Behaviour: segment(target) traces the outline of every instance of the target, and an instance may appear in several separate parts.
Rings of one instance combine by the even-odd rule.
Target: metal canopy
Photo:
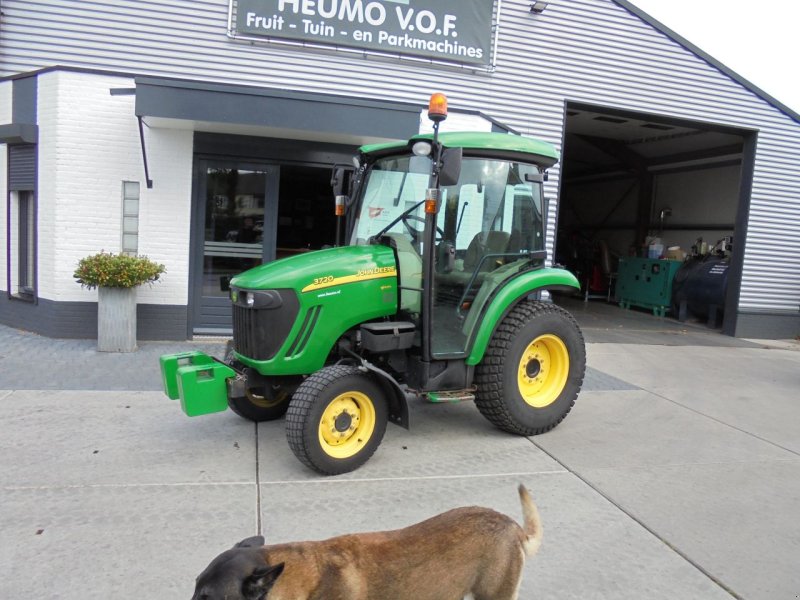
[[[258,87],[216,84],[191,81],[150,78],[136,78],[136,115],[143,117],[147,126],[191,129],[197,131],[259,135],[357,144],[378,141],[406,139],[418,131],[420,107],[415,105],[376,101],[360,98],[341,96],[292,92]]]

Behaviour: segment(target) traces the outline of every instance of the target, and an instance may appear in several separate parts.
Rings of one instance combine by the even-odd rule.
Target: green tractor
[[[578,280],[566,270],[546,267],[544,182],[546,170],[557,162],[558,153],[550,144],[526,137],[497,133],[439,133],[439,123],[446,118],[446,97],[434,93],[429,110],[434,134],[414,136],[409,142],[368,145],[360,148],[354,172],[336,166],[333,178],[339,222],[337,246],[264,264],[234,277],[229,284],[233,313],[233,340],[223,361],[195,351],[160,357],[165,391],[190,416],[230,409],[253,422],[285,418],[288,444],[301,463],[328,476],[352,471],[366,462],[380,444],[388,422],[409,428],[409,403],[414,399],[441,402],[472,400],[489,422],[510,433],[527,436],[549,431],[564,419],[576,400],[585,372],[585,345],[580,329],[570,313],[541,298],[543,290],[579,290]]]

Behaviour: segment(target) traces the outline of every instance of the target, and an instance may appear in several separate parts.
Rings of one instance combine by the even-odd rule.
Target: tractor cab
[[[543,171],[557,160],[552,149],[537,141],[499,133],[450,133],[437,137],[444,150],[442,172],[451,174],[451,181],[440,181],[432,244],[425,238],[426,208],[425,200],[434,161],[430,136],[418,136],[406,144],[362,147],[359,172],[349,227],[350,245],[386,244],[393,248],[397,256],[400,316],[421,328],[425,292],[429,287],[432,302],[430,352],[432,359],[464,358],[469,341],[487,301],[498,287],[521,272],[543,266],[545,260]],[[432,263],[429,282],[424,278],[425,262]]]

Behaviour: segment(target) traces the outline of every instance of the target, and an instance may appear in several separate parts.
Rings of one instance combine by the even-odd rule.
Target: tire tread
[[[540,427],[526,427],[516,421],[508,410],[503,381],[509,349],[519,331],[530,321],[546,314],[556,314],[570,323],[578,333],[582,345],[584,338],[576,321],[570,313],[554,304],[525,300],[514,307],[498,326],[490,342],[483,359],[476,369],[475,381],[478,389],[475,402],[478,409],[485,418],[500,429],[515,434],[528,436],[540,434],[553,429],[567,416],[574,404],[582,385],[585,368],[585,352],[581,358],[584,364],[579,365],[581,377],[571,395],[568,406],[562,413],[557,420]]]
[[[363,375],[357,367],[345,365],[332,365],[324,368],[308,376],[299,386],[292,397],[286,415],[286,430],[287,440],[291,450],[302,463],[311,469],[326,475],[332,475],[339,474],[344,471],[328,469],[314,461],[312,450],[319,441],[306,438],[306,424],[313,408],[326,389],[339,379],[352,375]],[[377,445],[370,450],[362,450],[359,454],[360,464],[367,461],[377,449]]]

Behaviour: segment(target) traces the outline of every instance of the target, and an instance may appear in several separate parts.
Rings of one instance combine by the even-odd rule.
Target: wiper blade
[[[423,199],[402,213],[379,232],[370,237],[369,242],[372,243],[378,239],[382,236],[404,218],[417,209],[421,205],[426,201]]]

